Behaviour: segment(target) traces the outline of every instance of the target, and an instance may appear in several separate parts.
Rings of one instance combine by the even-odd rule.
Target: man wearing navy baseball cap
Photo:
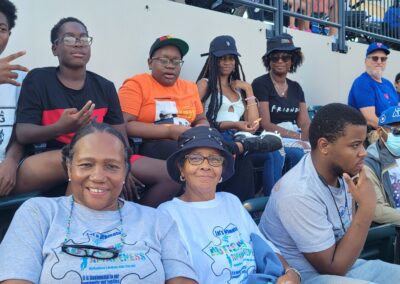
[[[390,52],[387,46],[379,42],[371,43],[366,51],[365,64],[366,71],[357,78],[354,81],[348,97],[348,104],[360,110],[366,119],[369,126],[375,129],[378,127],[378,118],[382,113],[385,110],[392,106],[397,106],[399,102],[399,98],[394,87],[391,82],[383,77],[383,73],[385,69],[388,56]]]
[[[373,183],[377,198],[377,205],[376,207],[374,221],[378,223],[392,223],[400,225],[400,136],[400,107],[394,106],[383,112],[380,116],[377,131],[379,135],[378,141],[368,147],[367,152],[367,156],[365,160],[365,166],[366,174]]]

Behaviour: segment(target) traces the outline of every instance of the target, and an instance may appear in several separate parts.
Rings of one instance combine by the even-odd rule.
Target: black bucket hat
[[[179,136],[178,141],[179,149],[167,159],[167,169],[170,176],[174,181],[180,182],[180,171],[178,167],[178,163],[182,158],[185,155],[193,149],[198,148],[210,148],[218,150],[225,159],[223,165],[222,178],[224,182],[234,174],[234,159],[232,154],[226,148],[222,135],[216,129],[205,126],[197,126],[186,131]]]
[[[212,54],[217,57],[221,57],[227,55],[231,55],[242,56],[238,53],[236,45],[235,40],[232,36],[226,35],[222,35],[213,39],[210,44],[209,51],[208,53],[201,54],[201,56],[206,56],[210,54]]]
[[[293,40],[292,36],[286,33],[283,33],[283,34],[270,38],[267,41],[267,51],[265,55],[263,56],[267,56],[271,53],[275,51],[292,51],[301,50],[301,48],[299,47],[294,46]]]
[[[150,58],[152,57],[156,50],[157,50],[165,46],[170,45],[174,46],[178,48],[181,54],[182,58],[186,55],[189,49],[189,47],[187,43],[181,39],[172,37],[173,36],[168,35],[157,38],[155,41],[152,45],[150,49],[149,54]]]

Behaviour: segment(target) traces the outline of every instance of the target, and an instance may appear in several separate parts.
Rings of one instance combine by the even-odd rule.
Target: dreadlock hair
[[[15,5],[11,2],[7,0],[0,0],[0,12],[4,14],[7,19],[9,31],[15,26],[15,22],[17,18],[17,11]]]
[[[291,55],[291,61],[292,63],[289,72],[291,73],[295,73],[297,69],[297,68],[301,66],[304,60],[304,58],[303,54],[300,49],[293,51],[274,51],[262,57],[263,64],[268,71],[272,70],[270,64],[271,60],[271,56],[278,53],[283,53],[281,52],[287,53]]]
[[[331,143],[335,142],[338,138],[345,135],[345,130],[346,126],[350,125],[354,125],[367,126],[367,122],[361,112],[354,108],[344,104],[336,103],[331,103],[319,109],[312,121],[309,128],[309,139],[312,150],[316,150],[318,141],[321,138],[325,138]]]
[[[221,82],[219,78],[219,65],[220,57],[217,57],[210,52],[209,55],[197,79],[197,82],[203,78],[207,78],[208,80],[207,88],[205,96],[201,99],[203,104],[210,98],[210,101],[206,115],[207,119],[212,126],[218,128],[216,122],[217,115],[221,107],[222,103],[222,87]],[[235,66],[234,70],[229,77],[229,81],[237,80],[241,80],[245,81],[245,75],[241,64],[238,56],[233,54],[235,61]],[[240,91],[242,99],[245,99],[245,91]]]
[[[68,18],[63,18],[59,20],[59,22],[55,24],[55,25],[51,30],[51,34],[50,36],[51,42],[53,45],[59,36],[59,32],[63,24],[70,22],[74,22],[78,23],[82,25],[88,34],[88,30],[86,26],[83,22],[76,18],[72,17],[66,17]]]

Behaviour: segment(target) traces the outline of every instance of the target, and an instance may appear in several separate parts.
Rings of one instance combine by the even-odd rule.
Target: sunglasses
[[[290,55],[283,55],[277,56],[279,55],[274,55],[270,57],[271,62],[276,63],[280,60],[284,61],[282,62],[287,62],[291,60],[292,56]]]
[[[384,61],[385,63],[388,57],[384,56],[380,57],[381,56],[368,56],[367,58],[371,59],[373,62],[378,62],[380,59],[380,62],[384,63]]]

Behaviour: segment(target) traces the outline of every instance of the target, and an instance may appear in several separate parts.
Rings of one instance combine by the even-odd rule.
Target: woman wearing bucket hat
[[[310,122],[305,101],[304,93],[301,87],[298,83],[287,78],[288,73],[294,73],[303,62],[303,55],[300,47],[294,46],[292,35],[284,34],[268,39],[267,44],[267,52],[262,58],[265,68],[270,72],[255,79],[252,84],[255,96],[259,99],[259,109],[262,119],[261,124],[262,128],[268,131],[276,131],[280,133],[283,138],[284,147],[286,154],[286,171],[294,166],[304,156],[304,151],[309,149],[308,136],[308,131]]]
[[[198,87],[200,96],[204,105],[206,115],[209,122],[221,132],[226,140],[240,140],[244,137],[249,136],[259,128],[259,120],[258,103],[250,84],[245,81],[245,76],[239,58],[240,55],[237,50],[234,38],[228,35],[223,35],[215,38],[211,41],[207,59],[198,78]],[[271,146],[267,149],[260,149],[249,156],[255,166],[259,166],[263,167],[263,185],[264,193],[268,195],[274,184],[281,176],[284,160],[283,154],[276,150],[282,147],[280,137],[273,133],[269,133],[260,137],[254,136],[253,139],[259,139],[263,141],[266,146]],[[249,178],[255,175],[251,171]],[[244,136],[238,135],[242,133]]]
[[[167,167],[171,178],[183,184],[184,192],[181,196],[159,206],[159,210],[167,213],[176,221],[181,235],[189,250],[189,255],[192,260],[200,283],[276,283],[299,283],[299,278],[295,270],[289,267],[274,246],[262,236],[256,224],[237,198],[231,194],[223,192],[216,192],[217,184],[222,180],[229,179],[234,173],[234,160],[231,153],[225,149],[222,135],[216,129],[200,126],[189,130],[182,134],[178,140],[179,150],[169,157],[167,161]]]

